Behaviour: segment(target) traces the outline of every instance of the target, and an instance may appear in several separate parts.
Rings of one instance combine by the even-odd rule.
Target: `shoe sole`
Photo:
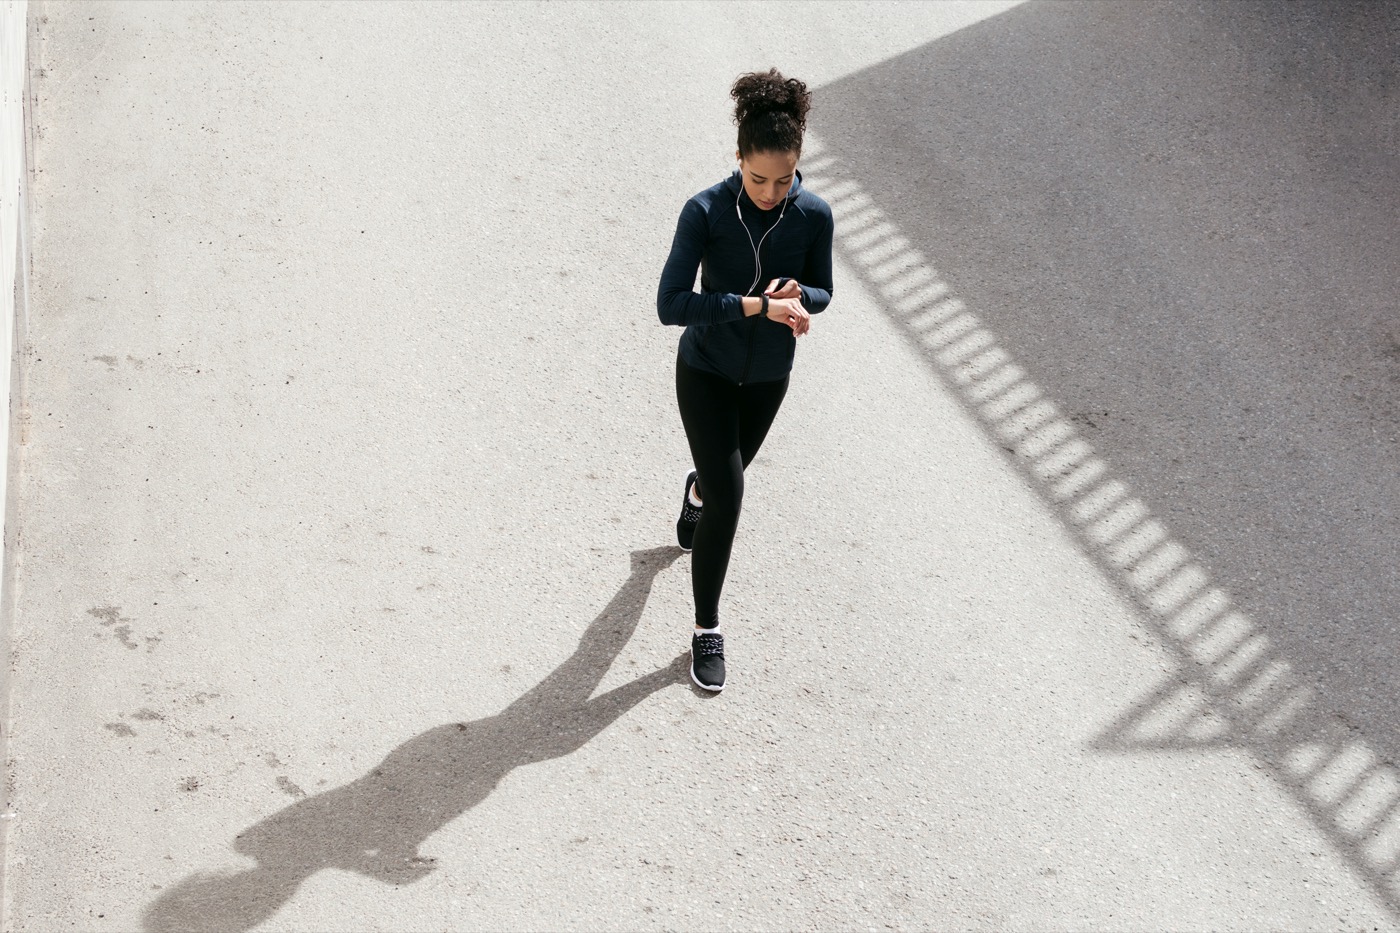
[[[684,513],[684,500],[687,495],[688,497],[690,474],[693,471],[687,470],[683,476],[683,509],[680,517],[679,515],[677,520],[678,524]],[[678,540],[678,547],[685,553],[691,553],[693,549],[680,545]]]

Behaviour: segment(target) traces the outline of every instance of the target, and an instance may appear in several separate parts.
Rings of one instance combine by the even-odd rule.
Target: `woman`
[[[658,291],[658,314],[663,324],[684,326],[677,363],[677,398],[695,469],[686,476],[677,534],[681,548],[691,552],[696,624],[692,640],[691,677],[700,688],[718,692],[725,684],[724,650],[718,608],[742,501],[745,468],[753,460],[777,413],[787,389],[797,338],[810,330],[810,316],[825,309],[831,298],[833,219],[827,203],[803,188],[797,168],[811,96],[804,83],[773,70],[740,76],[731,89],[738,132],[738,168],[729,178],[691,198],[684,206]],[[701,271],[701,291],[693,292],[697,266]]]

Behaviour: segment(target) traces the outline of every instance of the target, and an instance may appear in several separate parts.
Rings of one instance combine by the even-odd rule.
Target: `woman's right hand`
[[[767,317],[771,320],[790,326],[795,336],[799,337],[807,333],[810,327],[810,315],[802,305],[800,298],[769,299]]]

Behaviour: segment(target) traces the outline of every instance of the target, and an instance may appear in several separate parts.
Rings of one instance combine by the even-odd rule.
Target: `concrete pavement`
[[[1051,229],[1020,242],[981,219],[1048,188],[1022,181],[994,159],[1012,126],[1056,162],[1075,122],[1042,133],[1029,111],[1008,122],[974,92],[1037,101],[1033,85],[996,83],[1069,13],[993,5],[754,5],[36,4],[34,254],[16,552],[6,929],[1258,929],[1394,929],[1392,761],[1380,712],[1353,729],[1306,658],[1236,583],[1238,564],[1194,524],[1183,534],[1134,452],[1158,450],[1146,434],[1092,435],[1061,371],[1111,371],[1092,344],[1036,343],[1012,316],[1031,257],[1061,248]],[[811,83],[817,96],[804,174],[838,209],[837,297],[801,345],[791,395],[754,469],[724,605],[733,681],[720,697],[700,697],[683,675],[690,583],[670,530],[685,450],[671,388],[676,334],[655,322],[654,286],[682,201],[728,172],[734,143],[725,90],[738,72],[772,64]],[[1109,59],[1157,22],[1107,4],[1092,33]],[[1123,239],[1089,243],[1107,266],[1188,273],[1190,264],[1115,246]],[[1261,653],[1292,701],[1257,705],[1234,677]],[[1138,322],[1165,343],[1174,325],[1139,294],[1118,295]],[[965,119],[951,143],[918,134]]]

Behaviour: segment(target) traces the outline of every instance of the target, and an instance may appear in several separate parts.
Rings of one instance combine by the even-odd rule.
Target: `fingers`
[[[764,293],[771,298],[799,298],[801,293],[799,285],[795,280],[787,277],[782,277],[771,281]]]
[[[803,336],[810,328],[810,315],[796,299],[790,299],[788,306],[788,319],[787,323],[791,326],[795,336]]]
[[[786,324],[792,329],[795,336],[800,336],[808,332],[810,328],[810,315],[803,306],[800,299],[795,296],[785,297],[780,296],[771,296],[769,316],[772,320]],[[796,284],[789,279],[788,286],[796,288]]]

